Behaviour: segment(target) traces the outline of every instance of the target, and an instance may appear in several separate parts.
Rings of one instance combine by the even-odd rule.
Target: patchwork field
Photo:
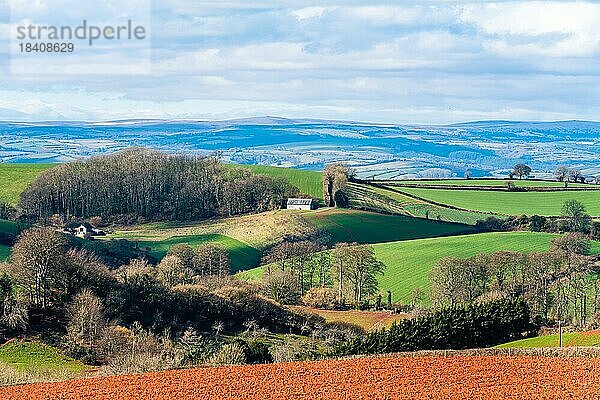
[[[457,356],[443,357],[357,358],[353,359],[180,370],[125,376],[118,376],[0,388],[0,398],[7,400],[35,399],[40,400],[60,399],[64,400],[137,399],[169,400],[214,399],[365,399],[520,399],[524,400],[557,398],[568,399],[596,398],[600,390],[600,359],[520,356],[513,357],[491,356]]]
[[[560,343],[559,334],[553,334],[515,341],[496,346],[498,348],[531,348],[554,347],[559,347]],[[566,347],[589,346],[600,346],[600,331],[589,331],[585,332],[563,333],[563,346]]]
[[[53,166],[55,164],[0,164],[0,203],[8,203],[14,205],[18,203],[20,194],[40,172]]]
[[[465,209],[483,212],[510,215],[530,215],[559,216],[564,202],[568,200],[578,200],[585,205],[588,213],[594,216],[600,216],[600,191],[593,190],[585,191],[528,192],[514,192],[434,189],[401,187],[403,192],[431,201]]]
[[[378,212],[404,215],[438,221],[459,223],[473,225],[479,220],[483,220],[490,216],[490,214],[468,211],[458,210],[431,204],[425,201],[416,199],[399,192],[398,188],[392,186],[386,187],[379,187],[353,183],[349,184],[350,204],[353,208],[363,209]]]
[[[326,310],[307,307],[290,307],[293,309],[316,314],[322,317],[328,322],[339,322],[350,323],[361,327],[366,331],[376,330],[382,328],[388,328],[394,323],[406,318],[406,314],[394,314],[387,312],[358,311],[352,310],[344,311]]]

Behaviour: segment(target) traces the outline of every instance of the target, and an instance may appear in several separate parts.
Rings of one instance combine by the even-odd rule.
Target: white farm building
[[[317,206],[316,202],[312,199],[308,198],[288,198],[287,203],[287,209],[302,210],[313,210],[317,208],[316,206]]]

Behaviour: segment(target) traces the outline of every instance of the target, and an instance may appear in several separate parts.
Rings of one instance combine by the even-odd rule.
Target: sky
[[[394,123],[438,124],[489,119],[532,120],[600,119],[600,2],[566,2],[356,1],[352,0],[312,1],[272,1],[106,0],[99,3],[69,0],[0,0],[0,120],[108,120],[128,118],[161,118],[224,119],[266,115],[297,118],[314,118]],[[148,37],[143,43],[101,42],[70,58],[60,55],[38,59],[15,53],[14,28],[21,23],[71,25],[84,18],[98,24],[130,19],[147,27]]]

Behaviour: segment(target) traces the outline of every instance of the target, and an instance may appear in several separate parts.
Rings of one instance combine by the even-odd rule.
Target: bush
[[[516,301],[498,300],[480,304],[476,304],[463,308],[459,307],[443,309],[419,318],[406,320],[393,324],[391,328],[369,333],[367,336],[357,338],[341,344],[334,349],[333,353],[338,356],[353,354],[370,354],[424,350],[449,349],[459,349],[487,347],[520,338],[526,333],[532,332],[535,328],[530,322],[530,315],[528,305],[520,300]]]
[[[238,343],[231,343],[225,345],[210,358],[209,364],[213,366],[236,365],[241,365],[247,362],[246,354],[243,347]]]

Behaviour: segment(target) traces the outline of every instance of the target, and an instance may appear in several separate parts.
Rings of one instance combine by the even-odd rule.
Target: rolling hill
[[[8,203],[14,206],[18,203],[20,194],[40,172],[53,166],[55,164],[0,164],[0,203]]]
[[[474,232],[473,228],[467,225],[415,218],[399,215],[389,215],[357,210],[327,209],[329,210],[306,213],[301,215],[317,228],[328,232],[332,238],[331,243],[340,242],[377,243],[431,237],[447,236]]]
[[[416,289],[422,289],[424,296],[423,300],[429,304],[428,293],[430,285],[428,275],[435,264],[438,260],[447,257],[467,258],[482,253],[491,253],[502,250],[517,251],[527,253],[548,251],[552,239],[558,235],[529,232],[494,232],[454,236],[400,241],[388,243],[379,243],[373,244],[376,257],[386,265],[384,275],[379,278],[379,291],[392,291],[392,301],[406,304],[410,303],[411,293]],[[260,267],[244,272],[239,275],[241,279],[250,280],[261,279],[264,267]],[[592,254],[600,254],[600,242],[592,242]]]

